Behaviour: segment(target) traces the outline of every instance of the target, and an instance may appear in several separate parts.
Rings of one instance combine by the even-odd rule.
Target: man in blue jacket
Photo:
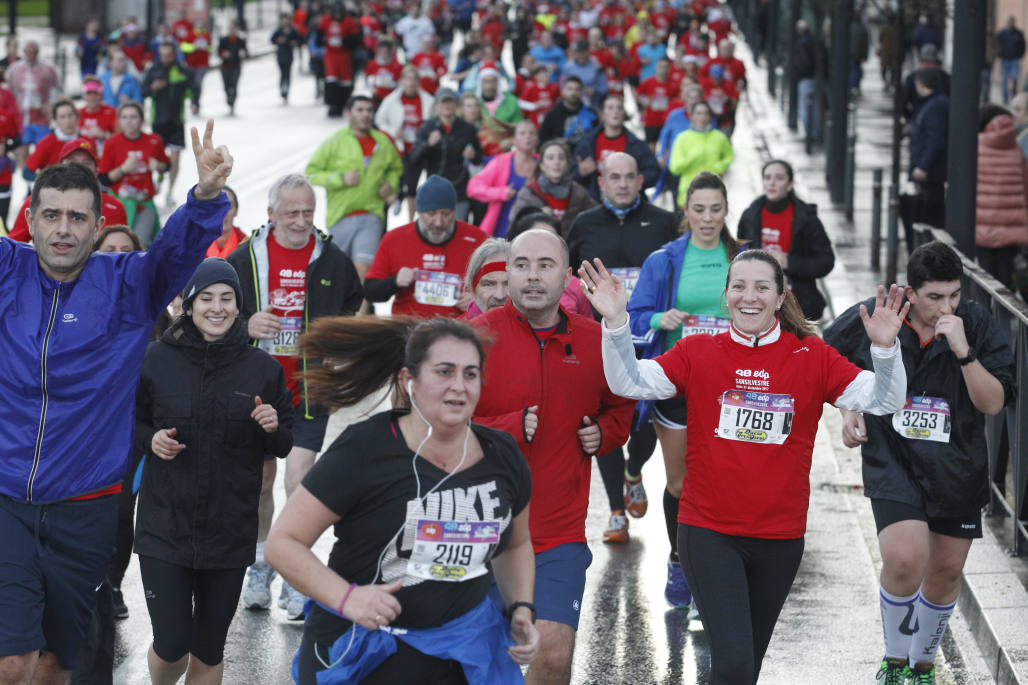
[[[228,149],[212,145],[213,121],[208,121],[202,145],[194,128],[192,138],[199,180],[186,201],[171,217],[147,253],[92,253],[92,246],[103,226],[100,185],[95,175],[76,163],[51,166],[38,176],[27,217],[35,248],[0,239],[0,335],[5,351],[0,360],[0,520],[0,683],[66,683],[73,669],[92,606],[114,546],[117,501],[132,442],[135,393],[142,360],[156,318],[187,281],[221,228],[229,203],[222,190],[233,165]]]

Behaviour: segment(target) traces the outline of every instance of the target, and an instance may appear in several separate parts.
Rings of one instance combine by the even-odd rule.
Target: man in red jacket
[[[600,326],[590,318],[565,312],[558,304],[571,274],[567,244],[553,232],[531,229],[513,240],[507,264],[511,301],[471,320],[493,340],[483,376],[485,381],[474,421],[509,432],[516,439],[531,468],[533,484],[529,522],[536,559],[535,600],[542,648],[527,674],[526,683],[568,683],[585,581],[585,573],[592,560],[585,536],[592,458],[621,446],[627,438],[635,402],[612,395],[604,378],[599,344]]]

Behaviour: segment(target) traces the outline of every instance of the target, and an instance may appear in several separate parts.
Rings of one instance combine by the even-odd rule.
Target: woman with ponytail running
[[[896,337],[909,305],[903,305],[900,288],[879,289],[873,315],[861,309],[875,371],[862,371],[817,337],[785,283],[780,263],[763,249],[740,252],[730,264],[723,294],[731,322],[729,330],[715,335],[687,335],[658,358],[637,360],[629,326],[624,285],[597,261],[593,264],[583,262],[580,273],[593,307],[603,316],[602,348],[605,376],[612,391],[627,398],[661,400],[684,395],[689,408],[687,467],[678,514],[678,546],[684,573],[698,606],[710,644],[712,685],[752,685],[757,679],[777,618],[790,590],[802,556],[809,495],[809,476],[815,433],[825,403],[879,415],[895,412],[904,405],[906,381]]]

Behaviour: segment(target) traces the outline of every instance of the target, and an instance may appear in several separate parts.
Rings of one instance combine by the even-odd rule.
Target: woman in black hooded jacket
[[[816,206],[798,200],[793,190],[793,168],[784,160],[773,160],[763,165],[762,176],[765,193],[756,199],[743,213],[738,226],[738,241],[747,243],[747,247],[764,249],[774,255],[781,265],[807,320],[818,321],[821,317],[826,303],[816,284],[816,279],[826,276],[833,268],[835,258],[831,243],[816,212]]]
[[[269,354],[250,345],[245,325],[239,319],[240,285],[235,271],[224,259],[212,258],[200,265],[183,292],[183,313],[147,351],[142,368],[136,406],[136,449],[147,454],[139,496],[135,542],[154,638],[147,658],[153,683],[176,682],[188,668],[187,681],[221,682],[225,639],[238,602],[246,569],[254,561],[264,455],[286,456],[292,445],[292,403],[281,366]]]

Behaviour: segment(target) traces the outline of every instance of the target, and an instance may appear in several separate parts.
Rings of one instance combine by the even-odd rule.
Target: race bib
[[[714,316],[709,316],[705,315],[695,316],[689,315],[683,320],[682,337],[698,334],[716,335],[729,330],[730,326],[730,319]]]
[[[273,356],[298,356],[297,340],[302,331],[303,317],[279,317],[281,328],[273,339],[260,340],[259,346]]]
[[[448,307],[456,306],[459,296],[462,279],[459,275],[443,272],[418,270],[415,277],[414,290],[414,300],[421,304]]]
[[[622,267],[609,269],[609,273],[618,277],[623,283],[628,297],[630,298],[632,292],[638,281],[641,270],[639,267]]]
[[[897,433],[903,437],[911,439],[949,443],[952,425],[949,405],[945,400],[938,398],[919,396],[907,398],[904,408],[893,415],[893,426]]]
[[[327,42],[329,46],[334,47],[340,47],[344,44],[341,37],[330,37]]]
[[[406,142],[412,143],[416,141],[417,135],[417,128],[412,126],[404,126],[402,132],[402,139]]]
[[[790,433],[794,414],[794,401],[790,395],[762,393],[750,391],[730,390],[722,394],[720,420],[716,432],[717,436],[725,439],[762,444],[783,444]]]
[[[460,582],[483,576],[487,571],[486,563],[500,538],[500,521],[460,522],[429,520],[418,520],[413,550],[407,566],[407,575],[429,580],[449,582]]]
[[[422,66],[419,70],[419,75],[423,78],[435,78],[435,72],[431,64],[426,66]]]
[[[667,97],[660,96],[662,97],[655,97],[652,101],[652,109],[655,111],[663,111],[668,109],[669,102]]]

